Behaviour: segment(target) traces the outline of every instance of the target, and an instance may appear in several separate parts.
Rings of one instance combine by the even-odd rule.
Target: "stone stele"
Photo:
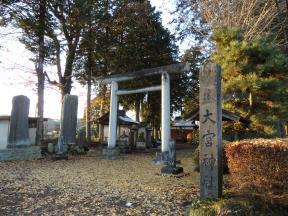
[[[60,136],[59,138],[58,145],[65,145],[76,144],[76,135],[77,119],[78,101],[78,97],[75,95],[65,95],[63,102],[61,116]],[[63,146],[58,146],[58,151],[60,150],[59,149],[63,149]]]
[[[208,64],[201,67],[199,79],[200,79],[200,127],[200,198],[219,198],[222,193],[222,177],[223,179],[222,170],[222,121],[221,98],[221,69],[219,65],[213,64]]]
[[[11,114],[9,131],[7,148],[26,147],[30,146],[29,135],[29,127],[28,122],[29,106],[30,102],[29,98],[23,95],[21,95],[13,97],[12,104],[12,109]]]

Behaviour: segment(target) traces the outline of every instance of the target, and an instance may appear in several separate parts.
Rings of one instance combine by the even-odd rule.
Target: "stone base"
[[[169,153],[165,152],[164,153],[160,152],[156,152],[155,160],[154,158],[152,161],[152,163],[155,165],[165,165],[167,166],[175,163],[176,164],[181,164],[181,160],[176,160],[176,156],[175,154],[173,158],[169,157],[170,156]]]
[[[131,148],[127,148],[129,147],[125,148],[119,147],[120,154],[121,153],[122,153],[126,154],[131,153]]]
[[[133,149],[133,152],[142,153],[147,153],[150,151],[148,149],[144,148],[137,148]]]
[[[171,161],[163,161],[161,162],[165,165],[169,165]],[[177,164],[181,164],[181,160],[176,160],[175,163]]]
[[[119,148],[104,148],[102,152],[102,159],[109,160],[114,160],[119,158],[120,152]]]
[[[169,174],[173,174],[176,175],[184,172],[183,168],[181,167],[169,166],[165,166],[161,168],[161,173]]]
[[[55,160],[68,160],[68,155],[66,154],[57,154],[52,158]]]
[[[41,152],[41,147],[39,146],[30,146],[28,147],[14,148],[4,149],[0,149],[0,161],[4,161],[21,160],[29,160],[38,159],[42,157]]]
[[[120,153],[124,153],[124,154],[132,152],[131,151],[131,146],[129,144],[128,145],[126,141],[120,141],[122,140],[118,141],[116,145],[118,146]]]
[[[146,149],[146,142],[141,142],[137,141],[136,144],[136,149],[137,149],[141,150]]]
[[[163,165],[162,160],[153,159],[152,162],[153,165]]]

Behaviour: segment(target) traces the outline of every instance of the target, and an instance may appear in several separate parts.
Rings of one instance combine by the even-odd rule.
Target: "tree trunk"
[[[38,82],[37,85],[37,93],[38,97],[37,110],[37,119],[36,138],[35,143],[36,145],[40,145],[42,144],[44,129],[44,91],[45,77],[43,68],[44,62],[44,56],[45,49],[44,44],[45,24],[46,6],[46,2],[45,0],[41,0],[40,2],[39,19],[39,31],[38,35],[39,39],[38,44],[39,42],[39,53],[38,60],[36,64],[36,70]]]
[[[249,91],[248,94],[248,100],[249,104],[248,109],[248,116],[251,116],[252,115],[253,103],[253,97],[252,92]]]
[[[140,120],[140,101],[138,96],[137,94],[137,98],[135,102],[135,120],[139,122]]]
[[[91,143],[91,69],[87,69],[89,70],[88,72],[87,89],[87,99],[86,116],[86,139],[89,146]]]
[[[278,122],[278,137],[281,138],[285,138],[286,137],[285,122],[284,121],[279,119]]]
[[[61,80],[61,87],[62,87],[61,91],[62,99],[66,94],[70,94],[72,86],[72,76],[73,64],[75,59],[76,51],[78,44],[80,35],[80,31],[79,34],[76,36],[75,37],[74,42],[69,45],[68,46],[68,51],[66,59],[65,69],[64,74]]]
[[[87,98],[86,117],[86,139],[89,146],[90,146],[91,142],[91,85],[93,61],[92,57],[93,51],[91,46],[89,46],[88,51],[88,61],[86,75],[87,73]],[[92,34],[92,25],[91,14],[91,10],[89,10],[89,16],[88,20],[89,32],[88,31],[89,40],[93,41]]]
[[[249,104],[250,110],[252,108],[253,104],[253,99],[252,94],[253,93],[249,92]]]
[[[285,130],[285,137],[288,137],[288,121],[286,121]]]
[[[38,97],[37,110],[37,120],[36,137],[35,144],[37,145],[41,145],[42,143],[44,131],[44,87],[44,74],[38,74],[37,93]]]

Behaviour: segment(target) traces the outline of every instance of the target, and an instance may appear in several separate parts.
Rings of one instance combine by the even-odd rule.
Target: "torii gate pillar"
[[[111,84],[111,99],[110,104],[109,123],[109,133],[108,148],[111,149],[115,148],[116,146],[116,142],[117,124],[117,114],[118,110],[117,109],[118,99],[117,92],[118,88],[118,84],[116,81],[112,81]]]
[[[109,123],[109,132],[108,137],[109,135],[108,144],[108,148],[104,148],[103,151],[102,155],[103,159],[114,160],[112,159],[117,159],[120,153],[119,149],[117,148],[116,147],[116,143],[117,123],[118,103],[118,98],[117,94],[118,88],[118,84],[116,81],[112,81],[111,84],[111,93],[110,104]]]
[[[168,73],[167,72],[163,72],[161,82],[162,80],[161,91],[161,150],[162,152],[166,152],[170,150],[170,141],[171,137],[170,124],[170,78]]]

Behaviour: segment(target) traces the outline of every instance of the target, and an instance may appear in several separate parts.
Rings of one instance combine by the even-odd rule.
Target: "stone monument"
[[[148,148],[151,148],[152,146],[152,127],[150,123],[146,126],[146,144]]]
[[[76,144],[76,137],[77,119],[78,101],[78,97],[75,95],[65,95],[63,99],[62,106],[61,115],[60,130],[60,134],[58,140],[57,146],[56,157],[55,159],[67,159],[67,153],[69,144],[70,145]]]
[[[29,108],[30,102],[29,98],[23,95],[21,95],[13,97],[12,104],[12,109],[10,119],[10,123],[7,148],[24,147],[30,146],[29,133],[29,126],[28,122]]]
[[[31,146],[29,138],[29,121],[28,117],[29,111],[29,106],[30,102],[29,98],[23,95],[13,97],[12,103],[12,109],[10,119],[9,132],[7,140],[7,149],[0,149],[0,161],[15,160],[19,160],[36,159],[41,158],[41,146]]]
[[[117,142],[119,148],[121,153],[127,153],[131,152],[131,145],[129,143],[129,137],[126,133],[124,129],[122,135],[120,135],[119,140]]]
[[[63,137],[64,144],[68,144],[68,145],[77,143],[76,142],[76,135],[77,121],[78,101],[78,96],[74,95],[65,95],[63,102],[61,117],[61,134]]]
[[[222,120],[221,97],[221,69],[219,65],[213,64],[208,64],[201,67],[200,72],[200,111],[199,115],[200,125],[200,191],[200,198],[219,198],[222,194],[222,177],[223,179],[222,170]]]

